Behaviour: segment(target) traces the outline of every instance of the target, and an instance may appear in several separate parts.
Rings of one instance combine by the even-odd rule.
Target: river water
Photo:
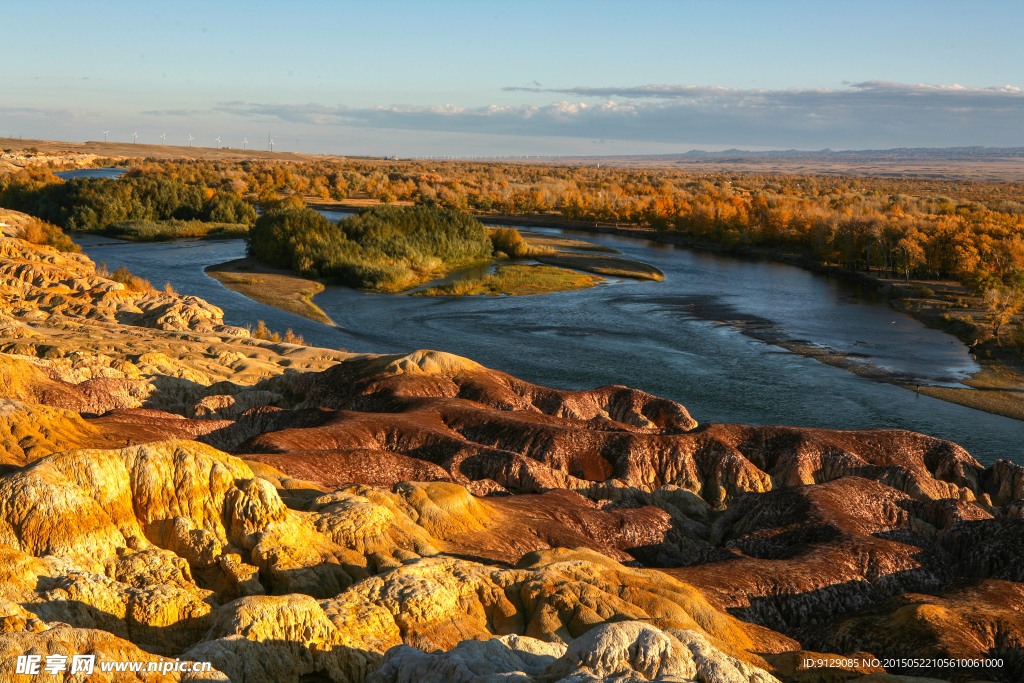
[[[57,172],[53,174],[65,180],[77,178],[118,178],[125,174],[128,169],[124,168],[87,168],[85,169],[77,169],[66,171]]]
[[[911,382],[954,385],[978,368],[961,342],[897,312],[872,292],[791,266],[738,259],[633,238],[542,230],[613,247],[626,256],[661,268],[664,282],[611,281],[594,289],[532,297],[472,297],[442,298],[371,294],[330,286],[314,300],[339,325],[336,329],[256,303],[203,274],[203,267],[244,256],[244,243],[239,240],[131,244],[90,236],[78,240],[91,258],[113,269],[123,264],[158,287],[169,281],[179,292],[197,295],[224,309],[226,323],[244,326],[262,318],[272,330],[291,328],[315,345],[384,354],[427,348],[453,352],[535,383],[566,389],[584,389],[620,383],[681,402],[698,421],[842,428],[899,427],[957,441],[986,465],[1002,457],[1024,463],[1024,423],[931,398],[798,355],[771,342],[834,349]]]

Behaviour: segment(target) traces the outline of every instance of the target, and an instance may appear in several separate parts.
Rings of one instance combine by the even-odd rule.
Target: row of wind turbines
[[[268,137],[268,150],[273,151],[275,143],[274,140]],[[190,134],[189,133],[188,138],[189,147],[194,147],[193,142],[197,139]],[[221,147],[222,140],[220,135],[214,139],[216,140],[218,150]],[[133,144],[137,144],[138,135],[137,131],[132,134],[133,140]],[[166,140],[167,134],[165,133],[160,136],[163,145],[166,145]],[[108,136],[111,131],[103,131],[104,135],[104,142],[108,142]],[[248,142],[247,138],[243,138],[243,150],[247,149]]]

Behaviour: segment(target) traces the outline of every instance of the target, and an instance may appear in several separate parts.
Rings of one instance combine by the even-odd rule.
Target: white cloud
[[[552,136],[687,144],[730,145],[809,148],[832,147],[844,148],[971,145],[1024,146],[1024,90],[1011,86],[980,88],[951,85],[903,84],[880,81],[853,83],[841,89],[766,90],[687,85],[647,85],[631,87],[546,89],[534,88],[509,88],[505,90],[570,95],[577,99],[556,101],[546,105],[494,105],[472,108],[453,105],[399,105],[356,108],[318,104],[295,105],[230,102],[215,107],[220,113],[317,125],[341,125],[373,128],[501,135]],[[578,98],[599,98],[604,101],[585,101]]]
[[[21,117],[27,116],[43,119],[79,119],[90,115],[90,112],[83,109],[67,108],[18,107],[0,107],[0,116]]]
[[[214,114],[213,110],[191,109],[159,109],[157,110],[150,110],[139,112],[143,115],[150,116],[161,116],[190,117]]]

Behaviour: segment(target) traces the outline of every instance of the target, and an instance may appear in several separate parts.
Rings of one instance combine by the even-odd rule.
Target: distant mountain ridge
[[[700,150],[693,150],[683,153],[659,155],[647,155],[661,158],[682,157],[730,157],[739,156],[750,157],[845,156],[873,157],[882,156],[923,156],[949,158],[1024,157],[1024,147],[1004,148],[974,146],[970,147],[926,148],[897,148],[878,150],[873,149],[863,150],[833,150],[828,148],[820,150],[802,150],[792,149],[786,150],[752,151],[732,148],[727,150],[712,152]]]
[[[890,177],[908,177],[1020,183],[1024,177],[1024,147],[1007,147],[962,146],[939,148],[908,148],[845,150],[784,150],[752,151],[733,148],[720,151],[691,150],[687,152],[655,155],[561,156],[554,163],[564,164],[601,165],[640,168],[669,168],[686,169],[696,172],[768,173],[796,175],[815,174]]]

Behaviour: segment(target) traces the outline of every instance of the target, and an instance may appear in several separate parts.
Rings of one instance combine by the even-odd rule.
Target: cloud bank
[[[562,95],[572,97],[545,105],[495,105],[471,108],[454,105],[399,105],[357,108],[319,104],[272,104],[235,101],[218,104],[211,112],[235,116],[318,126],[342,125],[376,129],[521,136],[550,136],[674,144],[812,148],[860,148],[981,145],[1003,147],[1024,145],[1024,90],[1011,86],[978,88],[955,85],[898,84],[879,80],[850,84],[842,89],[764,90],[691,85],[646,85],[626,87],[504,88],[509,92]],[[144,114],[185,116],[203,113],[192,110],[163,110]]]

